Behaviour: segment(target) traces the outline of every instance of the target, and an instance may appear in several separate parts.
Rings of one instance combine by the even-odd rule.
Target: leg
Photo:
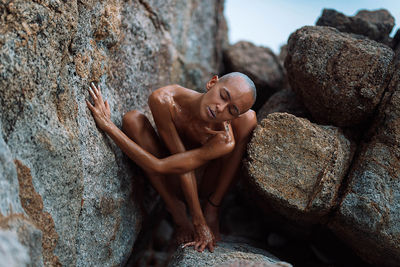
[[[144,171],[149,180],[165,202],[167,209],[171,214],[177,229],[177,240],[179,243],[188,242],[192,240],[193,227],[190,221],[187,217],[185,204],[178,197],[180,191],[179,182],[175,177],[169,177],[145,170]],[[167,155],[167,151],[151,124],[144,114],[136,110],[132,110],[125,114],[123,118],[123,123],[122,127],[125,134],[143,148],[157,157],[162,157]]]
[[[207,168],[204,174],[200,188],[200,195],[207,198],[207,201],[203,207],[205,219],[212,230],[218,241],[219,237],[219,221],[218,216],[219,208],[216,206],[219,206],[224,196],[233,182],[242,160],[243,155],[246,149],[247,144],[250,138],[251,134],[257,123],[256,116],[254,111],[248,111],[240,117],[233,121],[232,122],[232,127],[235,137],[236,144],[234,150],[229,154],[219,159],[214,160]]]

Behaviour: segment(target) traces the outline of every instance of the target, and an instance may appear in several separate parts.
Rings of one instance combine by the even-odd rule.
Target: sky
[[[374,10],[384,8],[388,10],[395,19],[395,26],[390,35],[393,36],[399,27],[400,21],[400,0],[296,0],[232,0],[225,0],[225,16],[227,20],[229,32],[228,33],[230,43],[233,44],[240,40],[250,41],[257,45],[271,48],[275,53],[279,53],[280,46],[286,43],[289,35],[297,29],[307,25],[315,25],[315,23],[322,13],[323,8],[332,8],[348,16],[352,16],[356,14],[358,10],[363,9]]]

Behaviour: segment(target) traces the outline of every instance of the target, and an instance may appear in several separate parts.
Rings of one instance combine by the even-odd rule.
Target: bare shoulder
[[[151,103],[164,104],[172,104],[172,102],[175,96],[181,94],[190,89],[185,88],[177,84],[171,84],[173,85],[169,85],[159,88],[153,92],[151,94],[148,99],[149,106]]]
[[[245,127],[255,127],[257,124],[256,112],[250,109],[246,112],[242,114],[237,118],[233,120],[232,121],[232,126],[234,130],[237,129]]]
[[[257,119],[255,111],[254,111],[250,109],[246,112],[242,114],[237,118],[233,120],[232,121],[232,129],[234,133],[236,139],[241,139],[249,135],[254,129],[257,125]]]
[[[168,100],[168,98],[172,96],[174,87],[178,85],[169,85],[167,86],[166,86],[159,88],[150,94],[149,99],[148,97],[149,105],[151,101],[153,101],[162,102]]]

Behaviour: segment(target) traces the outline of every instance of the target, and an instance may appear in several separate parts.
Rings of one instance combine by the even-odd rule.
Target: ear
[[[211,89],[218,81],[219,79],[217,75],[215,75],[207,82],[206,87],[207,91]]]

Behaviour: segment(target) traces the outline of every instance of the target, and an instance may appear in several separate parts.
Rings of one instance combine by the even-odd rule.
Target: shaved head
[[[229,79],[238,77],[243,79],[248,86],[252,93],[253,97],[253,104],[255,103],[257,94],[256,91],[256,87],[253,81],[246,75],[240,72],[232,72],[227,74],[226,74],[219,78],[219,81],[223,82],[224,81],[229,80]]]

